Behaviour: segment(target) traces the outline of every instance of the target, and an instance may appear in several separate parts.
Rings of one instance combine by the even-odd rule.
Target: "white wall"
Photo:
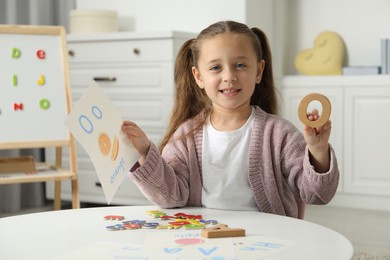
[[[84,0],[76,0],[77,9],[110,9],[117,10],[120,18],[120,30],[154,31],[165,30],[174,30],[194,32],[198,32],[210,24],[220,20],[234,19],[241,22],[245,22],[245,0],[176,0]]]
[[[297,74],[294,65],[294,58],[299,51],[312,47],[315,37],[322,31],[331,30],[340,34],[346,44],[347,56],[346,65],[354,66],[365,65],[380,66],[380,38],[390,38],[390,0],[109,0],[76,0],[77,9],[113,9],[119,11],[120,21],[120,30],[154,31],[163,30],[176,30],[194,32],[198,32],[210,24],[220,20],[235,20],[246,23],[250,26],[256,26],[262,28],[269,37],[274,58],[274,67],[276,75],[291,74]]]
[[[119,31],[133,30],[140,31],[157,31],[172,30],[192,32],[198,33],[212,23],[222,20],[233,20],[245,23],[249,26],[262,28],[268,36],[272,46],[273,38],[273,0],[141,0],[76,0],[77,9],[112,9],[118,11],[119,17]]]
[[[380,56],[380,39],[386,37],[390,38],[390,0],[280,0],[284,3],[284,7],[285,17],[281,17],[284,21],[285,28],[283,38],[284,52],[284,66],[285,74],[296,74],[293,62],[296,54],[301,50],[312,47],[315,37],[321,32],[327,30],[331,30],[336,32],[341,35],[346,45],[348,57],[347,64],[353,66],[366,65],[379,66],[381,61]]]

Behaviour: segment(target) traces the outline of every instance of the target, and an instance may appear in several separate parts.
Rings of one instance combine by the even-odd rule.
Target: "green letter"
[[[40,106],[43,110],[47,110],[50,106],[50,101],[46,99],[42,99],[40,102]]]
[[[12,51],[12,58],[16,58],[15,59],[20,57],[21,56],[21,52],[20,49],[16,48],[13,48]]]

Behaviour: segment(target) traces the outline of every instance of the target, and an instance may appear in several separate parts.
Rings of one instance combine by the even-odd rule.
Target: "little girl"
[[[139,164],[128,174],[148,199],[162,208],[169,208],[190,206],[232,210],[251,210],[303,218],[299,207],[302,203],[315,204],[326,204],[332,199],[338,186],[339,172],[334,151],[328,142],[331,130],[331,121],[327,122],[323,127],[315,128],[304,126],[303,134],[291,123],[277,116],[278,108],[272,70],[271,54],[265,34],[257,28],[249,29],[246,25],[231,21],[224,21],[213,24],[201,32],[197,38],[189,40],[184,44],[178,54],[175,65],[176,98],[169,126],[159,149],[149,140],[145,134],[134,122],[124,121],[122,129],[140,153]],[[310,120],[318,119],[318,110],[307,115]]]

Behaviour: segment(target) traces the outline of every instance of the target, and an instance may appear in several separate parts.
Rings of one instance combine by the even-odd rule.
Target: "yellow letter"
[[[40,75],[40,77],[37,82],[37,84],[41,86],[45,84],[45,76],[44,75]]]

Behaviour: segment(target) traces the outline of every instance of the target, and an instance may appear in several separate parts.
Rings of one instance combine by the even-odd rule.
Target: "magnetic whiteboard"
[[[65,30],[60,26],[28,26],[2,25],[0,29],[0,148],[23,148],[56,146],[68,144],[70,139],[69,133],[64,123],[70,109],[71,102],[69,80],[69,71],[67,61]]]

